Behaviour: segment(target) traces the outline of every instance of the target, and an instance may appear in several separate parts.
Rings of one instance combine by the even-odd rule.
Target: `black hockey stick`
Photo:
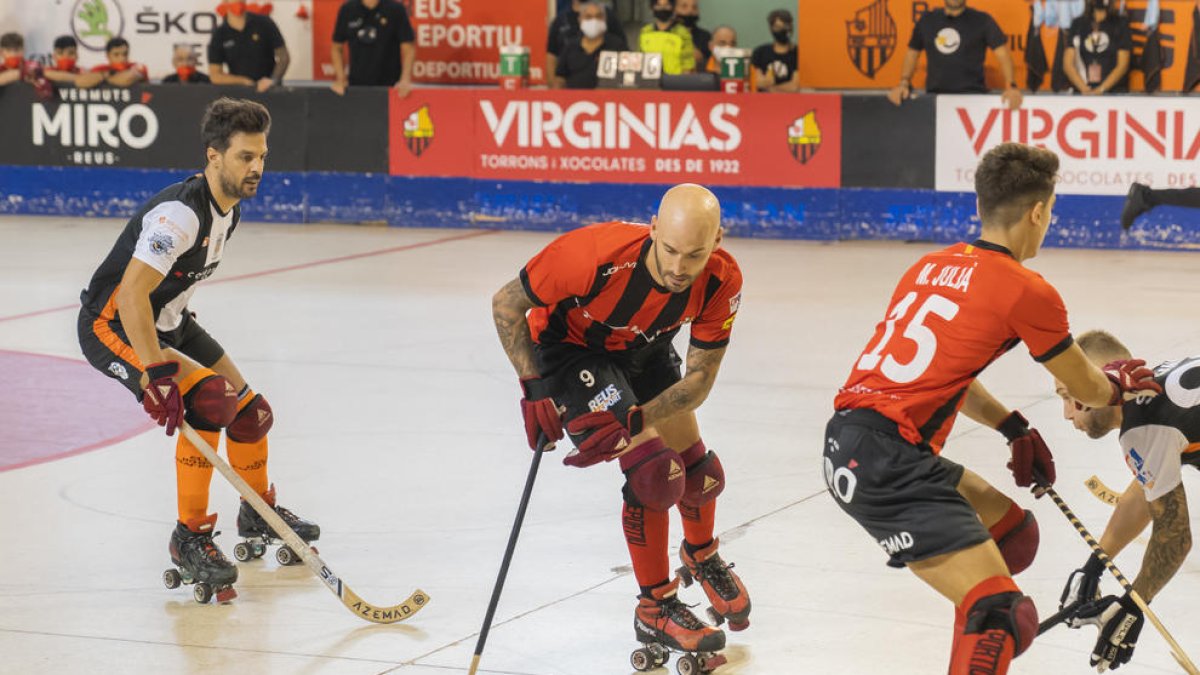
[[[1062,609],[1053,615],[1047,618],[1039,624],[1037,635],[1042,635],[1059,624],[1066,623],[1069,617],[1083,604],[1082,601],[1075,601]]]
[[[474,652],[468,675],[476,674],[482,654],[498,604],[532,492],[541,459],[548,441],[544,434],[539,434],[537,445],[529,470],[523,494],[520,501],[507,546]]]

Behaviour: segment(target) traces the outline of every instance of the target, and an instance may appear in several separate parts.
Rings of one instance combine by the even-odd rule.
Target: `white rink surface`
[[[530,460],[517,408],[518,386],[491,327],[490,298],[551,235],[502,233],[216,284],[232,276],[445,238],[462,231],[247,224],[239,228],[216,275],[199,290],[191,306],[276,410],[270,468],[283,504],[322,524],[322,558],[357,592],[375,605],[393,604],[419,586],[433,597],[429,606],[406,623],[378,627],[350,615],[305,567],[280,569],[271,557],[241,567],[240,598],[227,606],[197,606],[186,588],[168,591],[159,583],[175,513],[173,441],[156,429],[98,451],[0,474],[0,673],[318,673],[443,675],[467,670]],[[716,517],[726,560],[734,561],[754,600],[751,629],[729,635],[730,664],[718,674],[944,674],[951,637],[952,607],[906,572],[884,567],[884,554],[826,495],[820,470],[822,432],[836,390],[879,319],[897,276],[933,244],[779,242],[733,239],[726,244],[743,266],[746,284],[742,311],[716,387],[699,414],[704,439],[721,454],[729,479]],[[620,528],[620,472],[610,464],[582,470],[561,466],[561,452],[546,457],[482,664],[483,674],[604,675],[628,672],[636,591]],[[1200,257],[1185,253],[1050,250],[1031,263],[1063,292],[1075,331],[1108,326],[1148,361],[1200,353]],[[0,218],[0,318],[71,304],[123,226],[118,220]],[[981,377],[1006,404],[1020,407],[1056,452],[1060,492],[1098,536],[1110,510],[1082,486],[1093,473],[1117,489],[1129,481],[1115,437],[1092,442],[1062,420],[1050,379],[1020,345]],[[1042,524],[1041,555],[1017,581],[1049,616],[1068,573],[1085,561],[1089,550],[1050,501],[1020,497]],[[0,348],[79,359],[73,309],[0,322]],[[1153,607],[1195,659],[1200,656],[1200,552],[1194,554]],[[1085,673],[1095,632],[1059,628],[1038,640],[1010,673]],[[961,418],[946,452],[1015,497],[1002,437]],[[1179,672],[1161,638],[1148,623],[1126,675]],[[211,508],[221,512],[219,544],[233,552],[237,494],[214,473]],[[1140,563],[1144,538],[1118,560],[1131,577]],[[128,396],[96,374],[96,396]],[[1200,476],[1187,469],[1185,479],[1194,504],[1200,501]],[[682,597],[699,604],[702,592],[693,586]]]

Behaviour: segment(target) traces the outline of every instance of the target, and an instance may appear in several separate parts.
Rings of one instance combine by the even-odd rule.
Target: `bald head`
[[[673,292],[680,292],[687,289],[703,269],[712,253],[721,242],[720,206],[716,197],[707,188],[694,184],[683,184],[669,189],[661,201],[658,213],[651,226],[651,236],[654,241],[655,256],[652,269],[658,281]]]

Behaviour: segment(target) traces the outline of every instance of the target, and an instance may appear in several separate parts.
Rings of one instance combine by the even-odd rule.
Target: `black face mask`
[[[790,44],[790,37],[791,33],[790,29],[781,30],[771,31],[775,42],[781,44]]]
[[[654,9],[653,14],[657,20],[664,23],[670,20],[674,15],[674,10],[669,8],[667,9]]]
[[[692,15],[690,16],[679,16],[680,22],[685,26],[689,28],[694,28],[698,23],[699,19],[699,15]]]

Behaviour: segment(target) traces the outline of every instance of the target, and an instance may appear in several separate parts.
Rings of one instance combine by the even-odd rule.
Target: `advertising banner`
[[[496,83],[499,79],[500,48],[506,46],[525,46],[531,49],[530,81],[536,83],[545,82],[545,46],[547,42],[548,17],[546,0],[506,0],[499,2],[488,0],[403,0],[414,30],[417,59],[413,69],[416,82],[450,84],[473,84]],[[329,54],[337,13],[344,0],[315,0],[313,30],[313,78],[327,80],[333,77]]]
[[[1158,97],[1027,97],[1021,110],[1007,110],[996,107],[991,97],[940,95],[937,100],[936,190],[973,192],[974,170],[981,155],[1000,142],[1015,141],[1047,148],[1057,153],[1061,163],[1059,194],[1125,195],[1131,182],[1149,183],[1156,188],[1192,187],[1200,183],[1200,100]]]
[[[841,173],[841,103],[838,94],[774,96],[660,92],[552,91],[521,92],[417,90],[404,100],[393,94],[390,107],[391,173],[400,176],[467,176],[478,178],[615,183],[673,183],[693,181],[707,184],[794,187],[838,187]]]
[[[208,73],[207,48],[212,33],[224,20],[215,12],[220,0],[76,0],[0,2],[0,26],[17,30],[25,37],[27,56],[47,62],[56,36],[74,36],[79,45],[79,67],[86,70],[106,62],[103,45],[111,38],[122,37],[130,43],[130,60],[147,65],[151,79],[156,81],[176,71],[171,62],[175,44],[187,44],[198,55],[200,71]],[[277,24],[289,50],[291,61],[286,78],[308,79],[312,68],[311,53],[312,34],[308,11],[300,11],[308,0],[274,0],[269,15]]]
[[[799,0],[799,16],[804,17],[798,26],[800,83],[804,86],[818,88],[890,88],[898,83],[903,59],[915,24],[925,12],[943,8],[942,0]],[[1192,15],[1197,6],[1195,0],[1161,0],[1158,25],[1163,51],[1162,90],[1179,91],[1183,86],[1189,40],[1193,30]],[[1008,37],[1008,47],[1014,62],[1016,81],[1023,89],[1026,85],[1025,60],[1032,10],[1030,0],[970,0],[969,7],[989,13]],[[1128,0],[1124,3],[1133,31],[1134,43],[1133,58],[1136,67],[1146,40],[1146,0]],[[1052,65],[1060,32],[1056,25],[1042,25],[1038,33],[1048,60]],[[998,89],[1005,84],[995,56],[989,51],[986,61],[986,78],[990,87]],[[1044,0],[1055,5],[1047,15],[1055,17],[1077,3],[1066,0]],[[926,58],[921,57],[913,84],[916,89],[924,86]],[[1142,88],[1142,74],[1135,69],[1131,76],[1131,87],[1136,91]],[[957,43],[948,34],[944,49],[952,50]],[[1050,79],[1047,75],[1041,89],[1048,89]]]

